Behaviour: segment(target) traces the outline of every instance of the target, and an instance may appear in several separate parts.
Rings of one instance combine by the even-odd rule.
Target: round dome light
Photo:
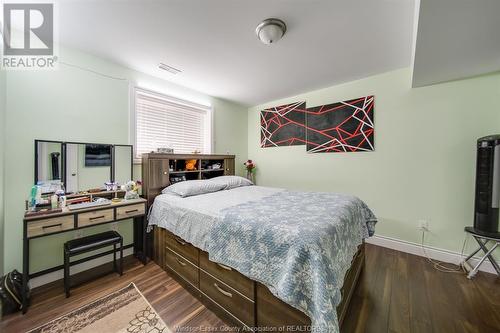
[[[270,18],[263,21],[257,26],[256,30],[256,34],[260,41],[266,44],[270,44],[274,43],[283,37],[286,31],[286,24],[282,20],[274,18]]]

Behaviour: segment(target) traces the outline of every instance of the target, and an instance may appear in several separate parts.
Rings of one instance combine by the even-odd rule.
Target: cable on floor
[[[460,265],[457,267],[453,266],[453,267],[445,265],[444,263],[438,261],[431,258],[430,257],[427,253],[425,249],[424,242],[425,244],[425,231],[422,231],[421,246],[423,253],[426,258],[431,264],[433,268],[439,271],[446,273],[466,273],[465,268]],[[463,254],[466,246],[467,240],[467,236],[465,236],[464,240],[460,257],[463,258]]]

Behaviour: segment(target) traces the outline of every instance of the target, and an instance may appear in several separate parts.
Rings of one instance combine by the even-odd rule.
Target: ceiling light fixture
[[[266,44],[271,44],[276,42],[283,37],[286,31],[286,24],[282,20],[274,18],[268,18],[260,23],[256,28],[255,32],[260,41]]]
[[[172,74],[177,74],[181,72],[183,72],[182,71],[178,69],[168,65],[164,63],[159,63],[158,69],[164,70]]]

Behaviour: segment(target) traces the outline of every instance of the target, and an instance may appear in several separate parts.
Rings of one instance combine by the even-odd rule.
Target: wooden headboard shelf
[[[142,155],[142,164],[143,196],[147,199],[149,207],[153,202],[155,198],[163,189],[171,184],[177,179],[185,178],[186,180],[203,179],[208,179],[218,176],[235,174],[235,155],[205,154],[171,154],[149,153]],[[186,169],[186,163],[191,160],[196,160],[194,169]],[[220,164],[220,168],[213,168],[214,164]]]

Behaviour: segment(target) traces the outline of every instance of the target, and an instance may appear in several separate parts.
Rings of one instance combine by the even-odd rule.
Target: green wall
[[[419,243],[421,235],[417,228],[418,219],[429,219],[431,232],[428,237],[428,245],[453,251],[460,252],[464,236],[463,227],[472,223],[475,162],[475,142],[478,137],[500,132],[500,112],[497,101],[500,94],[500,74],[496,74],[415,89],[411,88],[411,69],[402,69],[360,80],[275,101],[250,108],[248,115],[248,156],[257,162],[257,184],[305,190],[342,192],[357,195],[370,206],[379,219],[377,234],[412,242]],[[375,95],[375,151],[363,153],[337,153],[307,154],[304,146],[260,149],[259,111],[265,108],[305,99],[309,107],[360,97],[366,95]]]
[[[243,176],[245,171],[243,164],[247,159],[247,110],[246,108],[241,112],[242,107],[236,104],[220,99],[214,99],[212,105],[216,111],[214,117],[214,125],[215,153],[225,154],[228,153],[233,154],[236,152],[235,168],[236,174]],[[219,112],[216,110],[238,110],[238,112]]]
[[[68,141],[128,144],[130,140],[130,92],[134,86],[150,89],[206,104],[211,103],[215,108],[216,145],[215,151],[228,151],[237,155],[242,159],[246,157],[246,134],[247,108],[223,101],[126,68],[82,52],[61,47],[59,59],[62,63],[57,71],[9,71],[6,76],[6,128],[5,135],[9,142],[5,147],[5,175],[5,191],[9,194],[5,199],[5,210],[4,245],[3,257],[5,270],[22,269],[22,218],[24,210],[24,202],[27,198],[33,182],[33,171],[34,163],[33,140],[37,138]],[[62,262],[62,243],[74,237],[73,232],[32,240],[30,271],[37,271]],[[132,233],[131,222],[121,224],[120,232],[124,235],[127,243],[131,241]],[[74,66],[83,67],[115,77],[116,79],[101,76]],[[102,226],[91,229],[85,229],[84,234],[109,228],[109,226]],[[134,179],[140,179],[140,166],[134,166]],[[225,132],[232,133],[238,129],[245,134],[235,138]],[[230,126],[233,122],[241,124],[235,129]]]
[[[3,276],[3,262],[4,242],[3,238],[4,230],[4,160],[5,126],[5,106],[6,102],[5,71],[0,70],[0,253],[0,276]],[[1,311],[0,312],[0,318],[1,316]]]

